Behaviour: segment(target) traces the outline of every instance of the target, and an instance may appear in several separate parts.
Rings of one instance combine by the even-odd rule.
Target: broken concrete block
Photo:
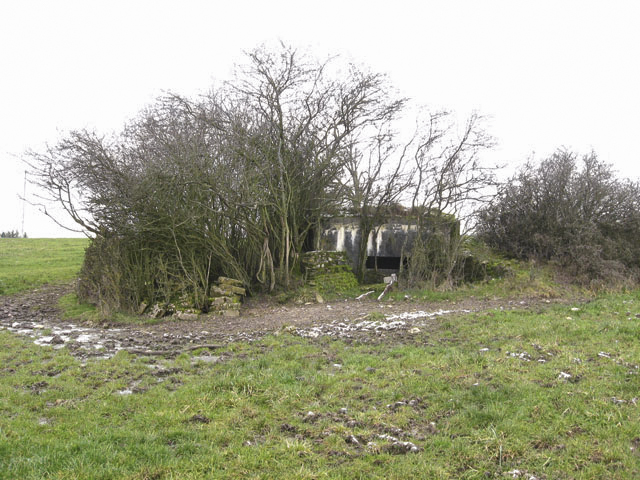
[[[149,314],[152,318],[161,318],[165,316],[167,312],[165,308],[164,308],[158,304],[154,304]]]
[[[244,296],[246,295],[246,290],[243,288],[235,286],[225,286],[225,290],[232,293],[233,294]]]
[[[230,285],[240,287],[242,287],[243,283],[241,280],[234,279],[229,277],[219,276],[218,281],[219,285]]]
[[[186,321],[194,321],[198,320],[199,316],[197,314],[188,312],[181,311],[177,311],[173,316],[179,320]]]
[[[210,289],[210,295],[213,297],[225,296],[227,293],[225,290],[217,286],[211,286]]]
[[[144,313],[148,307],[148,304],[145,302],[141,302],[138,309],[138,315],[140,315],[144,314]]]

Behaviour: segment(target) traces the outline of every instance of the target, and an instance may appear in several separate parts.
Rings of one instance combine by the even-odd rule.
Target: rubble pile
[[[212,286],[210,292],[210,302],[209,313],[227,316],[238,316],[243,297],[246,295],[246,291],[241,280],[220,276],[217,281],[215,286]]]
[[[301,255],[301,265],[307,281],[313,281],[318,275],[337,272],[351,271],[346,254],[346,252],[332,251],[324,251],[323,250],[306,252]]]
[[[243,297],[247,294],[242,281],[236,279],[220,276],[211,288],[210,292],[208,312],[209,314],[235,317],[239,316],[239,312]],[[153,318],[162,318],[168,316],[172,316],[180,320],[197,320],[199,315],[204,312],[200,309],[195,307],[193,298],[186,294],[175,303],[155,304],[150,306],[145,302],[141,303],[138,310],[139,315],[146,314]]]
[[[330,251],[313,251],[304,253],[301,257],[301,265],[308,285],[316,288],[320,293],[338,293],[351,290],[358,287],[357,279],[353,273],[347,257],[346,252]]]

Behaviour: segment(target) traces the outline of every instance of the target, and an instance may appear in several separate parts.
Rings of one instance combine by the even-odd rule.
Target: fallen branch
[[[377,300],[380,301],[384,296],[391,288],[393,284],[397,281],[397,277],[396,274],[392,274],[389,282],[383,291],[378,297]]]
[[[356,297],[356,300],[360,300],[365,297],[372,293],[374,293],[374,290],[371,290]]]

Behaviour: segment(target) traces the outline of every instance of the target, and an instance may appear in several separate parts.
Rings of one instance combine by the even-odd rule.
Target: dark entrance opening
[[[303,252],[307,252],[314,251],[315,249],[316,232],[315,228],[311,227],[308,231],[303,244],[302,250]]]
[[[400,257],[396,257],[368,256],[365,265],[367,269],[372,269],[376,268],[376,263],[379,270],[400,270]]]

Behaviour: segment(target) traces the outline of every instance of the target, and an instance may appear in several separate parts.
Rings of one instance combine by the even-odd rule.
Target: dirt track
[[[551,301],[539,299],[484,300],[469,298],[461,302],[431,303],[409,301],[379,302],[374,299],[354,300],[317,304],[284,306],[255,301],[248,302],[242,309],[240,317],[232,318],[202,315],[198,321],[181,321],[170,318],[154,325],[104,323],[100,325],[76,323],[61,319],[57,303],[59,297],[71,291],[71,285],[43,287],[35,291],[7,297],[0,297],[0,328],[31,337],[35,343],[60,348],[65,346],[78,358],[108,358],[121,349],[139,354],[172,356],[204,344],[212,348],[235,341],[252,341],[284,328],[296,334],[307,337],[331,336],[366,341],[391,337],[406,337],[435,327],[441,317],[473,312],[501,309],[524,309],[545,306]],[[369,315],[377,311],[383,315]]]

